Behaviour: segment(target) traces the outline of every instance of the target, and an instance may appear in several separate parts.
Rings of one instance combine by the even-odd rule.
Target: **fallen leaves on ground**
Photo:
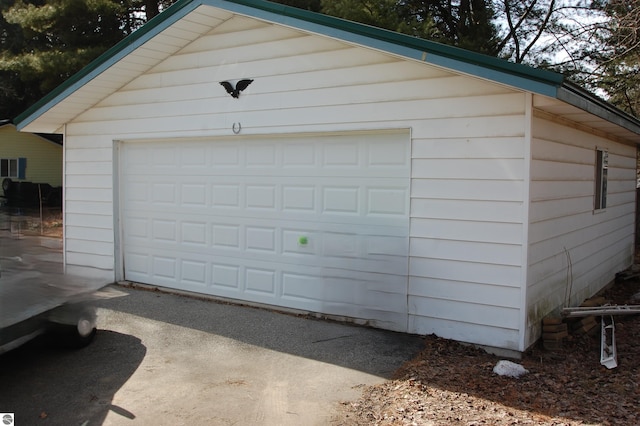
[[[615,316],[618,367],[610,370],[600,364],[600,334],[576,336],[571,334],[559,351],[547,351],[537,344],[518,361],[530,372],[519,379],[495,375],[492,369],[501,358],[489,354],[478,348],[434,336],[426,336],[424,350],[396,372],[395,378],[382,384],[366,388],[360,400],[343,403],[339,417],[332,423],[342,425],[503,425],[640,425],[640,316]],[[603,295],[614,304],[639,304],[632,297],[640,292],[640,282],[635,279],[616,284]]]

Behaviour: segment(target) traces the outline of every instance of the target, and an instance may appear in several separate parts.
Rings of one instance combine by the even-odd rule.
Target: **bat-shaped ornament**
[[[220,82],[220,83],[233,98],[239,98],[240,93],[250,85],[254,81],[251,79],[243,79],[236,82],[235,88],[230,82],[226,81]]]

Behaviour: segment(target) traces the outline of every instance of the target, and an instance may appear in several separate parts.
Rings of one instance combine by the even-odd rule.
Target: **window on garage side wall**
[[[608,151],[604,149],[598,148],[596,150],[596,174],[595,203],[594,210],[601,210],[606,208],[607,198],[608,161]]]

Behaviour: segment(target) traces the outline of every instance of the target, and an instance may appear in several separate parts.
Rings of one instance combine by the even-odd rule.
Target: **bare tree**
[[[640,113],[640,0],[610,0],[603,1],[601,6],[609,19],[601,28],[598,34],[599,48],[593,53],[598,65],[591,79],[586,81],[590,86],[605,92],[611,102],[637,117]]]
[[[583,60],[578,53],[586,51],[583,47],[584,43],[588,43],[598,23],[602,21],[602,12],[585,0],[578,1],[560,0],[494,0],[494,7],[498,12],[498,20],[503,23],[503,35],[499,44],[501,55],[517,63],[550,64],[558,65],[558,61],[566,61]]]

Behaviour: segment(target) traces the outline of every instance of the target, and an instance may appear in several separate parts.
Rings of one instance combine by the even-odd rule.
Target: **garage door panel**
[[[295,185],[282,184],[282,195],[281,210],[284,212],[288,212],[296,214],[305,213],[312,214],[316,212],[317,203],[316,196],[317,190],[314,184],[310,184],[305,185],[300,183]]]
[[[177,259],[171,256],[161,256],[157,255],[152,257],[151,269],[152,277],[156,277],[160,278],[167,279],[174,281],[178,278],[177,267]]]
[[[211,206],[216,209],[222,209],[226,211],[234,208],[239,209],[241,205],[241,184],[235,183],[211,183],[211,190],[212,195],[211,202]]]
[[[206,238],[208,225],[206,222],[186,221],[182,221],[180,228],[180,243],[196,246],[203,248],[207,246],[207,240]]]
[[[246,165],[247,168],[256,168],[267,167],[272,168],[277,166],[276,159],[277,148],[275,143],[261,142],[263,143],[253,144],[250,149],[245,148],[244,153],[245,153]]]
[[[314,257],[319,254],[320,242],[321,233],[307,229],[299,228],[281,228],[282,242],[282,255],[293,259]],[[302,245],[300,241],[305,242]]]
[[[207,156],[210,156],[210,164],[215,167],[214,173],[231,168],[235,169],[242,166],[241,161],[241,146],[233,143],[221,143],[211,147],[207,147],[208,152]],[[206,164],[205,166],[202,168],[206,168]]]
[[[217,248],[225,250],[231,250],[238,251],[242,248],[241,243],[241,224],[225,223],[214,223],[211,225],[212,231],[211,233],[212,237],[212,248]]]
[[[141,181],[133,179],[130,179],[127,183],[126,199],[125,200],[129,206],[135,203],[148,203],[148,183],[145,181]]]
[[[180,162],[178,161],[179,149],[176,145],[163,144],[165,145],[155,147],[151,152],[151,164],[158,167],[176,167],[181,166]]]
[[[406,326],[407,304],[410,158],[408,134],[381,134],[248,139],[238,138],[231,141],[158,141],[123,143],[120,151],[121,211],[125,278],[129,280],[255,302],[363,319],[385,323],[384,328],[399,329]]]
[[[276,240],[277,231],[275,227],[260,227],[247,225],[245,228],[245,250],[249,252],[257,252],[269,255],[274,255],[277,253]]]
[[[402,258],[402,261],[407,260],[409,253],[408,237],[390,236],[370,235],[366,241],[366,247],[365,249],[368,256],[396,256]]]
[[[155,206],[175,206],[179,200],[178,193],[178,189],[175,182],[167,181],[169,182],[156,182],[151,183],[151,192],[148,201]]]
[[[147,226],[148,222],[148,217],[132,217],[127,217],[123,226],[127,231],[127,237],[128,241],[142,240],[146,240],[148,237],[148,230]]]
[[[207,278],[208,264],[204,261],[192,260],[184,260],[180,263],[181,277],[184,282],[188,284],[201,286],[202,288],[206,287],[208,281]]]
[[[129,249],[127,253],[127,257],[125,266],[127,270],[127,274],[129,279],[135,280],[135,276],[137,279],[137,281],[148,282],[148,277],[150,276],[149,257],[147,253],[143,253],[137,252],[133,249]]]
[[[188,207],[207,207],[207,199],[206,195],[207,191],[207,185],[203,183],[188,182],[182,184],[180,188],[180,205]]]
[[[176,242],[178,233],[176,228],[178,223],[176,220],[168,219],[151,219],[151,238],[152,242],[160,243],[165,242]]]
[[[366,215],[377,215],[407,217],[408,212],[408,207],[406,201],[409,199],[406,187],[385,187],[384,186],[371,188],[371,187],[366,188],[368,205]]]
[[[254,211],[273,210],[277,209],[276,200],[276,194],[277,192],[275,184],[247,184],[244,191],[245,195],[245,202],[244,209],[248,212]]]
[[[214,263],[212,266],[212,276],[211,285],[214,287],[223,287],[227,289],[233,289],[233,294],[237,294],[237,290],[239,290],[241,282],[240,279],[240,266],[236,264],[226,264]]]
[[[267,295],[270,299],[274,296],[276,296],[276,277],[277,273],[276,270],[270,269],[265,269],[250,267],[245,267],[245,289],[246,293],[254,293],[263,296]]]

